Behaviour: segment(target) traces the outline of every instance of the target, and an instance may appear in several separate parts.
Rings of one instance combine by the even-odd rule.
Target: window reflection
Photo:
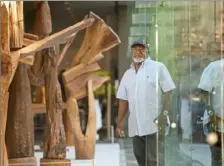
[[[217,134],[211,133],[209,126],[211,117],[207,115],[208,111],[208,101],[201,97],[198,93],[200,83],[203,78],[203,74],[210,65],[220,63],[220,67],[215,69],[220,71],[219,79],[215,83],[216,90],[211,91],[212,96],[214,96],[217,103],[219,100],[220,109],[219,113],[224,115],[223,108],[224,103],[223,98],[224,95],[223,90],[223,63],[221,63],[223,55],[223,46],[222,42],[223,34],[223,21],[222,17],[223,11],[223,2],[213,1],[201,1],[193,2],[189,1],[161,2],[154,2],[137,2],[132,7],[132,18],[129,41],[131,44],[131,39],[141,37],[147,39],[150,45],[150,57],[154,60],[162,62],[166,65],[174,80],[177,88],[173,95],[170,110],[171,128],[168,136],[165,137],[165,160],[166,166],[181,165],[193,165],[218,166],[221,164],[222,156],[221,151],[223,147],[210,147],[213,142],[220,141],[221,134]],[[224,121],[219,119],[219,129],[223,128]],[[137,29],[133,25],[142,24]],[[209,80],[215,81],[212,76]],[[216,74],[213,71],[211,75]]]

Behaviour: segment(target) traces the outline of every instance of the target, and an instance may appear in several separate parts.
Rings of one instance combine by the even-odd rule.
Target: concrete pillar
[[[125,71],[129,68],[130,64],[128,57],[128,45],[129,27],[129,22],[128,11],[128,7],[127,5],[125,6],[120,6],[118,10],[118,30],[117,32],[120,38],[121,42],[121,43],[118,47],[118,59],[117,63],[118,67],[118,77],[119,81],[120,81]],[[127,137],[128,131],[128,115],[127,115],[124,120],[124,129]]]
[[[121,79],[124,73],[129,67],[130,63],[128,57],[127,58],[128,48],[128,41],[129,31],[128,6],[120,6],[118,10],[118,31],[117,31],[119,36],[121,40],[121,44],[118,47],[118,60],[117,65],[118,63],[118,69],[119,73],[118,74],[119,80]]]

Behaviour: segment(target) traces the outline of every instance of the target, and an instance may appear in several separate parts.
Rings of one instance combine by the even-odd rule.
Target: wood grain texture
[[[1,17],[5,19],[1,19],[1,44],[2,50],[7,51],[11,50],[10,49],[10,33],[9,24],[10,26],[9,18],[9,14],[7,8],[5,4],[4,3],[1,7],[0,13],[1,11]]]
[[[24,33],[24,38],[26,38],[31,40],[35,40],[35,41],[39,40],[39,37],[36,35],[29,33]]]
[[[43,39],[38,41],[35,43],[31,44],[28,46],[21,49],[20,50],[20,54],[21,58],[26,56],[34,54],[34,53],[44,49],[47,48],[54,47],[52,46],[58,45],[62,43],[66,42],[66,41],[71,39],[71,35],[73,38],[75,33],[76,34],[79,31],[91,25],[94,20],[93,18],[89,18],[89,19],[84,20],[77,23],[65,29],[51,35]]]
[[[6,142],[8,154],[9,159],[10,158],[20,158],[34,156],[34,135],[33,114],[31,111],[31,105],[32,103],[31,98],[30,87],[30,83],[27,72],[27,65],[25,64],[19,63],[14,77],[10,86],[9,93],[10,91],[9,98],[9,102],[7,122],[6,133]]]
[[[7,118],[8,102],[9,93],[6,93],[4,97],[1,101],[1,106],[4,106],[0,108],[2,108],[2,116],[1,123],[2,121],[1,125],[2,123],[3,134],[2,141],[4,141],[0,144],[3,145],[0,147],[3,147],[3,154],[2,152],[3,156],[2,158],[3,160],[3,164],[4,166],[8,166],[8,157],[6,145],[5,140],[5,134],[6,126]]]
[[[29,157],[34,155],[34,141],[33,118],[33,114],[31,111],[30,83],[26,71],[28,67],[24,64],[20,64],[18,70],[17,68],[20,55],[19,51],[10,52],[9,50],[2,50],[2,54],[9,59],[8,72],[8,78],[5,82],[5,87],[4,91],[8,91],[8,88],[11,82],[11,85],[9,91],[11,91],[9,98],[9,104],[6,129],[6,142],[7,148],[8,158],[20,158]],[[9,1],[9,7],[10,35],[10,50],[16,50],[20,49],[23,45],[24,36],[23,13],[23,1]],[[26,58],[22,60],[26,63],[30,63],[30,58],[28,62]]]
[[[88,92],[86,88],[87,82],[91,79],[93,83],[93,89],[94,91],[98,88],[104,83],[107,81],[109,81],[110,78],[108,77],[97,76],[92,73],[87,73],[80,76],[76,79],[73,80],[67,84],[65,84],[65,86],[68,92],[68,96],[72,97],[78,100],[87,96],[88,94]]]
[[[62,159],[64,160],[60,159],[62,160],[56,159],[40,159],[41,166],[71,166],[71,161],[70,160]]]
[[[30,65],[33,65],[34,60],[34,56],[26,56],[28,57],[20,58],[19,61],[20,62]]]
[[[2,139],[3,137],[1,144],[3,148],[1,155],[1,158],[4,160],[2,161],[1,161],[3,165],[8,166],[8,156],[5,141],[5,134],[7,118],[8,108],[8,90],[10,74],[7,73],[8,69],[5,69],[5,71],[4,75],[1,75],[1,109],[2,107],[1,112],[2,110],[1,129],[3,134]],[[3,55],[2,59],[4,57]]]
[[[51,13],[50,8],[47,1],[35,1],[34,4],[35,2],[36,13],[35,20],[34,24],[33,29],[34,34],[40,37],[41,38],[45,38],[43,37],[47,36],[52,33],[52,28]]]
[[[8,166],[8,154],[5,141],[5,135],[7,119],[8,109],[8,96],[9,98],[8,89],[10,84],[13,76],[14,74],[12,69],[14,65],[13,61],[9,53],[10,51],[10,22],[9,17],[10,15],[8,10],[6,9],[10,6],[6,6],[3,2],[1,5],[1,16],[5,19],[2,19],[1,24],[1,46],[2,50],[1,59],[1,109],[2,113],[1,126],[1,130],[3,135],[1,140],[2,140],[1,144],[3,148],[1,151],[2,153],[0,154],[2,159],[1,164],[1,165]],[[18,58],[18,56],[14,58]]]
[[[44,104],[46,103],[45,100],[46,100],[45,95],[45,88],[41,86],[37,86],[35,90],[36,93],[34,94],[36,94],[35,99],[36,100],[32,103]]]
[[[101,69],[99,65],[97,63],[93,63],[93,64],[86,65],[84,64],[80,64],[69,69],[63,73],[63,80],[64,84],[66,84],[70,82],[83,74],[91,72],[97,71]]]
[[[42,55],[43,53],[44,61],[44,72],[46,103],[46,123],[44,139],[44,158],[53,159],[65,159],[66,155],[66,140],[65,136],[63,123],[62,118],[62,112],[64,109],[62,98],[61,89],[60,85],[57,78],[57,62],[58,56],[55,51],[55,48],[48,48],[50,49],[43,50]]]
[[[5,134],[7,118],[8,106],[8,89],[10,77],[12,71],[11,67],[12,67],[11,63],[11,59],[9,55],[8,57],[8,54],[2,54],[1,59],[1,118],[2,116],[1,122],[1,126],[2,138],[0,143],[2,148],[0,151],[1,151],[0,155],[2,160],[0,162],[1,165],[8,166],[8,157],[6,145],[5,140]],[[1,24],[1,46],[2,50],[6,51],[6,52],[10,51],[10,40],[9,21],[9,14],[7,10],[7,8],[5,4],[3,4],[2,3],[0,13],[1,11],[1,16],[6,19],[2,19]]]
[[[37,114],[41,114],[46,113],[46,104],[37,104],[33,103],[32,106],[32,110],[34,115]]]
[[[10,48],[21,48],[23,45],[23,36],[24,31],[23,18],[23,1],[11,1],[9,2],[9,6],[10,24]]]
[[[88,119],[86,132],[84,135],[82,132],[80,124],[80,120],[79,111],[76,99],[72,98],[69,98],[67,102],[67,109],[69,117],[69,121],[71,126],[71,129],[74,135],[74,139],[76,155],[76,159],[94,159],[95,153],[96,132],[96,122],[95,103],[93,91],[92,80],[90,80],[87,85],[88,85],[86,89],[88,88],[88,106],[89,110],[88,115]]]
[[[23,38],[23,46],[27,46],[36,42],[36,40],[29,39],[27,38]]]
[[[66,145],[69,146],[74,146],[74,135],[72,129],[71,129],[72,127],[70,123],[70,119],[69,121],[70,118],[67,112],[67,107],[66,110],[63,111],[63,122],[65,131],[66,141]]]
[[[96,133],[96,118],[95,105],[95,101],[93,91],[93,84],[92,80],[89,80],[87,85],[88,91],[88,110],[89,108],[88,117],[88,121],[85,135],[84,136],[83,134],[84,138],[81,137],[81,133],[76,133],[75,136],[75,143],[76,159],[94,159],[95,155],[95,151]],[[80,124],[79,122],[78,124]],[[80,131],[79,129],[78,131]]]
[[[46,111],[44,137],[44,146],[43,144],[44,158],[40,160],[48,163],[53,159],[60,160],[58,159],[64,160],[66,156],[66,146],[64,128],[62,120],[62,111],[64,110],[64,106],[62,101],[62,97],[60,85],[57,80],[58,60],[58,55],[54,46],[61,43],[65,39],[67,33],[72,31],[74,29],[68,29],[64,31],[63,30],[53,35],[49,36],[52,30],[51,14],[49,6],[47,1],[39,1],[35,3],[37,9],[35,22],[34,27],[34,34],[38,36],[41,40],[37,41],[37,42],[26,47],[25,50],[29,52],[37,52],[35,57],[34,64],[30,70],[31,76],[35,77],[43,83],[44,83],[45,94],[41,94],[46,98],[40,100],[39,102],[43,103],[43,100],[45,100],[46,104]]]
[[[99,54],[95,56],[90,60],[88,64],[91,64],[99,61],[104,58],[104,55],[101,53],[99,53]]]
[[[18,164],[22,164],[22,166],[36,166],[36,164],[37,162],[35,157],[26,157],[22,158],[19,158],[9,159],[9,164],[12,165]]]
[[[28,69],[28,73],[30,80],[31,84],[35,86],[44,86],[44,81],[43,66],[43,61],[44,63],[42,53],[41,51],[37,52],[36,51],[34,61],[32,66]]]
[[[21,44],[22,45],[23,45],[23,41],[24,31],[25,30],[24,27],[24,16],[23,11],[24,13],[23,8],[23,1],[16,1],[17,9],[18,25],[19,41]],[[21,46],[22,47],[17,47],[19,48],[23,47]]]
[[[91,12],[89,18],[94,18],[94,20],[95,20],[91,26],[87,27],[85,34],[85,36],[81,46],[78,52],[74,58],[72,64],[72,66],[75,66],[79,64],[80,63],[88,64],[90,62],[89,61],[102,52],[106,51],[114,47],[120,43],[120,39],[119,38],[113,30],[108,26],[106,24],[100,17],[95,14]]]

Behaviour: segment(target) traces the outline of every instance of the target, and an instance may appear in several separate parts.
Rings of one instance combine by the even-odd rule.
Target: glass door
[[[209,1],[159,1],[139,2],[139,1],[129,6],[130,16],[130,29],[129,44],[138,37],[146,40],[150,46],[150,50],[149,55],[152,60],[162,62],[168,70],[177,88],[172,93],[172,98],[169,110],[169,116],[170,122],[168,126],[164,142],[164,157],[166,166],[192,165],[197,166],[217,166],[212,164],[212,160],[222,160],[222,157],[211,157],[220,152],[221,154],[222,144],[217,147],[216,143],[222,140],[221,128],[223,128],[222,113],[223,115],[223,86],[223,54],[222,50],[223,24],[222,14],[223,2]],[[213,111],[215,115],[215,124],[218,123],[215,130],[211,130],[209,124],[213,123],[212,116],[208,115],[208,106],[215,104]],[[214,68],[212,73],[208,74],[207,71],[211,66]],[[208,90],[205,86],[209,86],[213,87]],[[203,79],[208,79],[205,83]]]

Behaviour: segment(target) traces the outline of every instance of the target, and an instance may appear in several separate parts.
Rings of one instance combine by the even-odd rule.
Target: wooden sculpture
[[[64,87],[68,85],[70,81],[70,85],[73,86],[71,82],[75,83],[74,82],[74,80],[79,76],[85,73],[90,72],[96,71],[101,69],[99,65],[96,62],[102,59],[103,57],[103,55],[101,54],[99,54],[89,62],[90,63],[86,65],[84,64],[80,64],[76,66],[72,67],[68,70],[64,72],[63,73],[63,77],[64,81],[63,86]],[[67,112],[68,111],[64,111],[63,114],[63,120],[65,128],[66,138],[66,142],[68,146],[74,146],[74,136],[72,133],[71,127],[69,121],[66,119],[69,119]],[[84,85],[84,91],[86,90],[85,85],[86,84],[82,84]],[[67,93],[69,93],[68,90]]]
[[[89,115],[87,129],[86,134],[82,134],[80,126],[79,112],[76,100],[81,99],[87,96],[89,97],[89,102],[92,103],[91,93],[105,82],[110,79],[107,77],[103,77],[97,76],[93,73],[101,69],[97,62],[98,61],[103,58],[102,52],[106,51],[110,49],[120,43],[120,39],[113,31],[101,18],[94,14],[95,13],[90,12],[90,16],[85,19],[94,18],[94,21],[92,25],[87,27],[85,35],[84,40],[77,54],[74,58],[71,68],[63,73],[63,84],[65,88],[67,99],[67,108],[64,117],[64,123],[66,127],[66,132],[67,144],[71,145],[74,144],[76,152],[76,159],[93,159],[95,152],[95,143],[96,129],[95,122],[96,124],[95,114],[93,112],[95,105],[89,104]],[[86,88],[87,84],[91,84],[91,90]],[[74,119],[78,120],[74,123]],[[88,81],[91,80],[91,83]]]
[[[84,98],[88,93],[85,87],[85,86],[90,79],[92,80],[93,84],[93,91],[94,91],[100,87],[101,85],[107,81],[111,80],[110,79],[109,77],[105,77],[94,75],[94,72],[88,72],[73,80],[66,84],[67,92],[69,96],[78,100]]]
[[[33,114],[31,108],[32,104],[31,95],[30,83],[29,78],[27,72],[27,64],[19,63],[13,79],[9,89],[9,100],[8,113],[6,131],[6,142],[9,160],[9,164],[18,163],[34,163],[31,165],[36,166],[36,159],[34,156],[34,133],[33,118]]]
[[[4,71],[1,76],[1,106],[3,115],[1,121],[3,124],[1,127],[3,131],[3,140],[2,144],[4,148],[4,153],[1,153],[3,161],[0,165],[8,166],[8,156],[10,158],[16,153],[12,152],[15,144],[15,137],[7,149],[9,149],[9,156],[7,153],[6,147],[4,141],[5,143],[5,133],[6,123],[10,125],[14,123],[12,118],[11,120],[9,117],[7,121],[8,99],[9,94],[8,91],[9,87],[17,68],[19,61],[29,64],[31,64],[33,57],[27,57],[27,55],[31,55],[33,54],[28,54],[21,59],[21,51],[23,46],[27,46],[37,41],[37,36],[29,34],[23,32],[23,1],[1,1],[1,14],[3,18],[1,22],[1,51],[2,55],[1,62],[1,66]],[[31,157],[32,158],[25,158],[26,162],[30,162],[35,164],[35,158]],[[15,161],[14,159],[10,159],[10,164],[11,163],[18,162],[20,163],[20,161]],[[16,126],[17,133],[18,135],[18,126]],[[20,153],[19,150],[16,155]],[[27,146],[24,143],[23,146]],[[11,113],[8,115],[11,116]],[[29,138],[32,139],[32,136]],[[25,65],[23,64],[21,63],[21,65]],[[10,131],[11,133],[14,131]],[[19,141],[23,142],[20,145],[25,142]]]
[[[63,123],[62,118],[62,112],[65,108],[64,104],[62,101],[61,88],[59,82],[58,84],[57,75],[57,59],[58,57],[53,47],[50,49],[44,50],[43,54],[44,58],[44,62],[43,66],[44,72],[45,87],[46,103],[46,118],[45,122],[46,124],[45,128],[44,143],[44,157],[45,158],[41,159],[41,163],[51,162],[52,158],[54,162],[58,160],[58,162],[64,162],[69,160],[65,160],[66,154],[66,143]],[[62,164],[65,166],[70,165],[69,163],[65,164]],[[44,165],[46,164],[41,164]]]
[[[55,34],[58,34],[47,37],[51,31],[45,32],[41,27],[37,28],[40,34],[36,33],[40,38],[43,37],[43,41],[48,38],[53,39],[51,38],[58,39],[61,43],[65,43],[64,47],[60,54],[55,52],[54,47],[48,48],[41,51],[40,55],[36,56],[33,67],[31,69],[36,72],[31,72],[31,75],[37,75],[41,78],[40,72],[43,71],[44,75],[44,82],[46,98],[46,124],[45,128],[44,151],[44,157],[41,161],[42,165],[48,165],[50,161],[53,165],[57,165],[57,163],[62,163],[59,165],[70,165],[70,161],[65,160],[66,154],[66,148],[64,132],[64,127],[62,123],[62,111],[66,108],[62,100],[61,87],[57,80],[58,66],[63,58],[67,50],[72,42],[78,31],[90,26],[96,21],[96,17],[91,16],[76,24],[72,27],[67,28],[68,31],[63,30]],[[51,26],[50,20],[50,9],[47,2],[35,2],[38,8],[36,20],[43,23],[43,25]],[[99,51],[99,55],[94,58],[92,57],[89,61],[95,62],[94,61],[103,58]],[[69,35],[69,36],[62,38],[61,35]],[[95,68],[99,69],[99,67],[95,64]],[[35,23],[36,26],[41,24]],[[48,28],[46,26],[42,28]],[[50,42],[51,44],[54,42]]]
[[[72,40],[78,31],[82,30],[86,27],[91,25],[95,18],[89,18],[78,23],[63,30],[45,38],[38,41],[35,40],[39,37],[34,35],[25,33],[21,30],[23,19],[21,19],[22,1],[1,1],[1,13],[4,17],[4,21],[1,22],[2,32],[3,35],[0,37],[4,40],[1,40],[2,49],[1,50],[2,54],[2,58],[1,62],[5,67],[7,63],[7,71],[5,75],[1,75],[1,108],[3,108],[3,116],[2,123],[6,122],[7,108],[4,103],[7,103],[7,99],[8,89],[11,82],[16,71],[18,63],[21,62],[26,63],[32,65],[33,61],[33,56],[35,53],[44,49],[50,48],[56,45],[61,44],[67,43]],[[27,151],[29,154],[33,154],[33,150],[28,149],[25,153],[24,147],[24,141],[17,143],[21,145],[17,145],[16,140],[13,141],[16,148],[12,148],[12,144],[7,147],[10,155],[24,154],[27,155]],[[30,157],[23,157],[23,158],[10,159],[10,163],[33,163],[35,166],[35,158]],[[4,154],[1,154],[5,159],[1,165],[8,166],[7,159],[7,153],[5,148]],[[21,70],[25,71],[25,66],[19,64],[18,74],[16,75],[21,75]],[[28,137],[21,140],[27,140],[29,144],[33,142],[30,134]],[[31,82],[38,83],[42,82],[40,78],[31,80]],[[15,130],[17,135],[21,135],[18,131],[20,126],[15,126]],[[8,118],[7,123],[16,123]],[[17,18],[18,22],[14,22],[12,26],[11,24],[13,19],[15,21]],[[0,129],[4,132],[4,123]],[[7,130],[11,130],[10,124]],[[15,17],[18,12],[18,18]],[[30,111],[25,113],[30,114]],[[18,152],[14,152],[15,149]],[[16,77],[17,79],[21,77]],[[2,143],[4,146],[4,141]],[[13,13],[13,16],[10,14]],[[66,47],[63,49],[66,50]],[[63,57],[63,53],[61,56]],[[23,128],[20,130],[24,130]],[[24,153],[20,153],[23,151]],[[19,122],[20,120],[16,121]],[[18,139],[18,137],[15,138]]]
[[[23,115],[28,115],[31,111],[27,114],[25,109],[30,106],[26,102],[29,103],[29,96],[23,100],[28,100],[24,103],[19,101],[11,104],[13,93],[19,94],[18,92],[10,90],[11,94],[7,92],[9,88],[11,81],[14,82],[13,75],[20,75],[20,69],[16,70],[18,62],[20,55],[18,50],[24,46],[24,37],[23,14],[23,1],[9,1],[7,2],[1,2],[1,11],[5,21],[1,23],[2,31],[2,44],[1,42],[2,50],[2,61],[8,61],[8,67],[9,71],[6,75],[2,75],[1,78],[2,82],[1,87],[1,96],[3,108],[3,116],[4,118],[2,122],[4,122],[3,129],[3,140],[6,134],[7,153],[5,147],[4,149],[3,158],[4,156],[3,165],[8,165],[7,159],[10,158],[9,162],[12,163],[14,162],[14,158],[24,157],[28,157],[32,164],[36,162],[32,150],[34,145],[33,143],[26,140],[32,140],[33,137],[32,132],[33,130],[30,132],[26,130],[23,126],[28,121],[20,121],[19,117],[23,117]],[[20,63],[19,66],[21,69],[27,65],[23,63]],[[26,86],[29,81],[27,83],[27,79],[23,79],[23,85]],[[13,106],[17,105],[18,110],[14,110]],[[19,105],[24,105],[21,111],[19,106]],[[7,108],[8,100],[9,97],[9,108]],[[22,115],[17,116],[13,113],[20,114]],[[10,89],[14,89],[12,84]],[[10,113],[7,113],[7,110],[10,110]],[[27,146],[30,146],[31,150],[27,150],[30,148]],[[18,84],[18,88],[21,85],[21,84]],[[31,128],[33,126],[29,124]],[[21,130],[26,132],[20,132]],[[22,126],[23,128],[18,128]],[[17,153],[13,152],[17,151]]]
[[[53,162],[53,164],[63,162],[59,165],[68,166],[70,165],[70,160],[65,160],[66,154],[66,149],[64,127],[62,121],[62,112],[64,108],[63,101],[62,103],[61,89],[57,79],[57,72],[59,57],[59,53],[57,53],[55,47],[47,48],[37,53],[34,63],[30,70],[30,75],[41,80],[40,83],[44,83],[44,89],[45,93],[44,97],[46,101],[46,111],[45,124],[46,124],[44,132],[44,158],[40,160],[42,165],[49,165],[49,162]],[[50,8],[49,7],[48,2],[44,1],[36,1],[35,4],[37,10],[36,13],[36,17],[34,25],[34,33],[41,38],[45,38],[49,36],[52,32],[52,28]],[[36,84],[36,85],[41,86],[43,84]],[[64,56],[62,55],[61,60]],[[65,54],[64,52],[61,54]],[[34,80],[34,86],[35,82]]]
[[[61,88],[57,78],[57,70],[67,50],[78,32],[83,29],[87,28],[84,42],[73,62],[72,68],[67,70],[64,76],[64,86],[68,95],[68,102],[87,96],[89,97],[89,114],[87,134],[89,136],[80,137],[80,125],[70,123],[73,118],[69,115],[77,110],[77,104],[74,110],[74,105],[67,109],[67,122],[72,130],[73,138],[75,142],[77,159],[89,159],[94,157],[96,127],[94,127],[96,122],[94,110],[94,101],[93,90],[100,86],[104,82],[109,79],[100,77],[94,75],[93,72],[101,69],[96,62],[103,58],[102,52],[106,51],[120,43],[118,36],[98,16],[91,12],[89,16],[76,24],[54,34],[50,35],[52,29],[52,25],[50,15],[50,10],[47,2],[41,2],[39,1],[35,3],[37,12],[34,31],[36,35],[24,33],[23,26],[23,5],[22,1],[11,1],[7,3],[1,2],[1,13],[6,19],[1,22],[2,34],[1,39],[2,51],[2,56],[1,65],[3,73],[1,77],[2,82],[1,87],[1,108],[3,108],[2,125],[1,129],[4,135],[5,127],[7,125],[7,137],[14,135],[14,141],[7,138],[7,145],[8,153],[6,151],[6,147],[2,157],[5,159],[1,165],[8,166],[7,154],[9,153],[10,163],[14,164],[16,163],[33,165],[37,164],[33,155],[33,134],[31,133],[32,127],[31,99],[29,94],[30,90],[29,83],[38,86],[45,86],[46,110],[46,122],[44,146],[44,158],[40,160],[42,164],[49,165],[50,161],[52,166],[60,164],[65,166],[70,165],[69,161],[65,160],[66,150],[64,131],[62,121],[62,112],[65,108],[65,104],[62,101]],[[11,108],[10,116],[6,122],[7,110],[7,104],[8,94],[10,97],[9,105]],[[65,44],[61,53],[57,53],[54,47],[54,45]],[[12,94],[8,93],[9,86],[12,81],[10,89]],[[33,65],[29,70],[26,64]],[[89,150],[85,149],[86,143],[88,143]],[[20,82],[19,86],[16,86],[19,80]],[[24,133],[25,129],[29,132]],[[1,144],[5,145],[4,140]],[[53,94],[53,98],[49,96]],[[11,146],[8,142],[12,142]]]
[[[102,52],[104,52],[112,48],[117,45],[120,41],[118,37],[109,26],[107,26],[105,22],[98,16],[91,12],[90,13],[90,18],[94,18],[95,20],[93,24],[89,27],[86,30],[84,39],[80,49],[79,50],[73,61],[72,67],[73,66],[77,65],[80,63],[87,64],[96,56]]]
[[[3,147],[3,150],[1,150],[1,157],[2,161],[0,161],[1,162],[0,165],[4,165],[8,166],[8,157],[5,142],[5,133],[7,117],[8,97],[8,92],[9,82],[11,75],[12,70],[11,59],[9,55],[7,54],[10,50],[9,43],[10,41],[9,36],[10,38],[9,31],[9,14],[7,10],[7,8],[5,4],[1,4],[1,16],[5,18],[1,23],[1,32],[5,32],[3,33],[1,33],[1,46],[2,50],[6,51],[6,54],[2,54],[1,57],[1,109],[2,113],[1,124],[1,131],[3,135],[1,139],[1,147]]]
[[[73,132],[74,132],[74,138],[76,155],[76,159],[93,159],[94,157],[95,149],[95,145],[96,137],[95,139],[96,131],[96,120],[95,103],[93,91],[93,84],[92,80],[89,80],[87,84],[88,98],[88,106],[89,110],[88,115],[88,122],[85,135],[82,131],[80,127],[80,119],[78,106],[75,98],[69,98],[67,102],[67,108],[69,108],[68,116],[70,120]]]

